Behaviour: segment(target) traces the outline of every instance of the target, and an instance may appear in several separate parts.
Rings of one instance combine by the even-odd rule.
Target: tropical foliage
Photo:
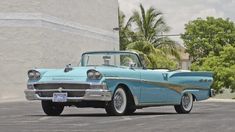
[[[235,27],[233,22],[228,19],[225,20],[221,18],[207,17],[205,20],[200,18],[197,19],[189,22],[189,23],[185,25],[185,33],[181,36],[184,41],[185,45],[187,49],[186,51],[189,53],[192,58],[193,62],[198,61],[202,58],[208,56],[210,52],[214,52],[215,55],[219,55],[219,53],[223,48],[224,45],[230,44],[234,46],[235,46]]]
[[[220,51],[218,56],[214,54],[216,53],[211,52],[209,55],[209,56],[202,59],[202,63],[200,66],[200,64],[196,62],[192,65],[192,69],[195,70],[200,70],[213,71],[214,73],[214,80],[215,80],[212,87],[216,89],[218,91],[222,88],[230,88],[234,93],[235,89],[235,47],[234,47],[230,45],[227,45],[223,47],[222,51]]]
[[[166,37],[161,34],[168,32],[169,28],[163,18],[163,14],[159,11],[158,12],[155,8],[151,7],[146,10],[144,8],[142,4],[140,4],[139,9],[140,7],[140,11],[136,10],[134,11],[132,16],[125,22],[125,15],[121,12],[119,13],[120,33],[120,49],[123,50],[134,50],[142,54],[144,54],[146,63],[149,68],[151,67],[158,68],[168,68],[173,69],[177,67],[177,62],[172,60],[173,57],[179,60],[180,58],[179,54],[175,45],[176,43],[167,37]]]
[[[140,54],[141,55],[142,55],[145,61],[145,65],[149,68],[164,68],[173,69],[177,67],[176,62],[166,57],[165,53],[161,50],[154,47],[150,42],[146,41],[135,41],[137,42],[130,43],[127,47],[128,50],[134,50]]]
[[[186,24],[186,29],[185,27],[186,32],[182,35],[182,39],[183,39],[187,48],[186,52],[187,51],[190,55],[192,57],[193,63],[191,67],[192,70],[197,70],[214,71],[214,82],[212,87],[216,89],[218,93],[222,88],[231,88],[233,93],[235,89],[235,28],[234,23],[227,19],[225,20],[221,18],[208,17],[204,20],[199,18]]]
[[[132,40],[134,33],[131,29],[131,26],[132,18],[128,18],[130,19],[126,21],[128,22],[125,23],[125,17],[126,17],[124,13],[120,11],[119,12],[119,19],[120,35],[120,50],[125,50],[128,44],[132,42],[134,40]]]

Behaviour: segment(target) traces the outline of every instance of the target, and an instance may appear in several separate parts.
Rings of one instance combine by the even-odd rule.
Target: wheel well
[[[193,97],[193,101],[197,101],[197,99],[195,95],[191,93]]]
[[[188,93],[192,94],[193,98],[193,101],[197,101],[197,99],[195,95],[191,92]]]
[[[126,93],[128,98],[130,99],[131,103],[133,103],[135,106],[134,97],[131,91],[127,85],[123,84],[118,84],[115,90],[119,87],[122,87]]]

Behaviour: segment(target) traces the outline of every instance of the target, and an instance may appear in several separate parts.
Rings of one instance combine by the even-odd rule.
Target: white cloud
[[[122,11],[128,16],[130,16],[133,10],[137,8],[138,2],[137,0],[119,0],[119,6],[121,10]]]
[[[209,9],[205,9],[198,12],[197,14],[193,15],[194,16],[190,19],[193,20],[200,17],[201,18],[205,19],[207,16],[222,17],[224,17],[224,13],[216,10],[215,8],[211,8]]]

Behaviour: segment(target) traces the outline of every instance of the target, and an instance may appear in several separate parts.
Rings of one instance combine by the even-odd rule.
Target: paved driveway
[[[0,103],[0,131],[3,132],[63,132],[61,131],[70,132],[104,132],[102,131],[109,132],[113,131],[120,132],[163,132],[161,131],[171,132],[235,132],[235,103],[231,102],[223,103],[225,102],[196,102],[193,110],[191,114],[184,115],[176,114],[173,107],[161,107],[147,108],[139,110],[132,116],[121,116],[117,117],[113,116],[106,116],[104,109],[82,108],[78,109],[74,108],[68,108],[63,112],[62,116],[56,117],[51,117],[45,116],[41,109],[40,102],[12,102],[10,103]]]

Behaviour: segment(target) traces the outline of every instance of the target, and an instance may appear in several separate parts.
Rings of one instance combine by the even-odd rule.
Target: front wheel
[[[174,107],[177,113],[181,114],[185,114],[190,113],[191,109],[192,111],[193,105],[193,95],[190,93],[184,93],[181,99],[181,101],[180,105],[175,105]]]
[[[63,105],[59,103],[55,103],[51,101],[42,101],[41,103],[44,113],[45,113],[49,116],[58,116],[63,112],[64,106]]]
[[[120,88],[116,88],[118,89],[116,90],[112,99],[112,101],[108,102],[107,107],[106,105],[105,109],[108,115],[116,115],[116,116],[120,115],[124,115],[125,112],[127,107],[127,95],[123,88],[119,87]]]

